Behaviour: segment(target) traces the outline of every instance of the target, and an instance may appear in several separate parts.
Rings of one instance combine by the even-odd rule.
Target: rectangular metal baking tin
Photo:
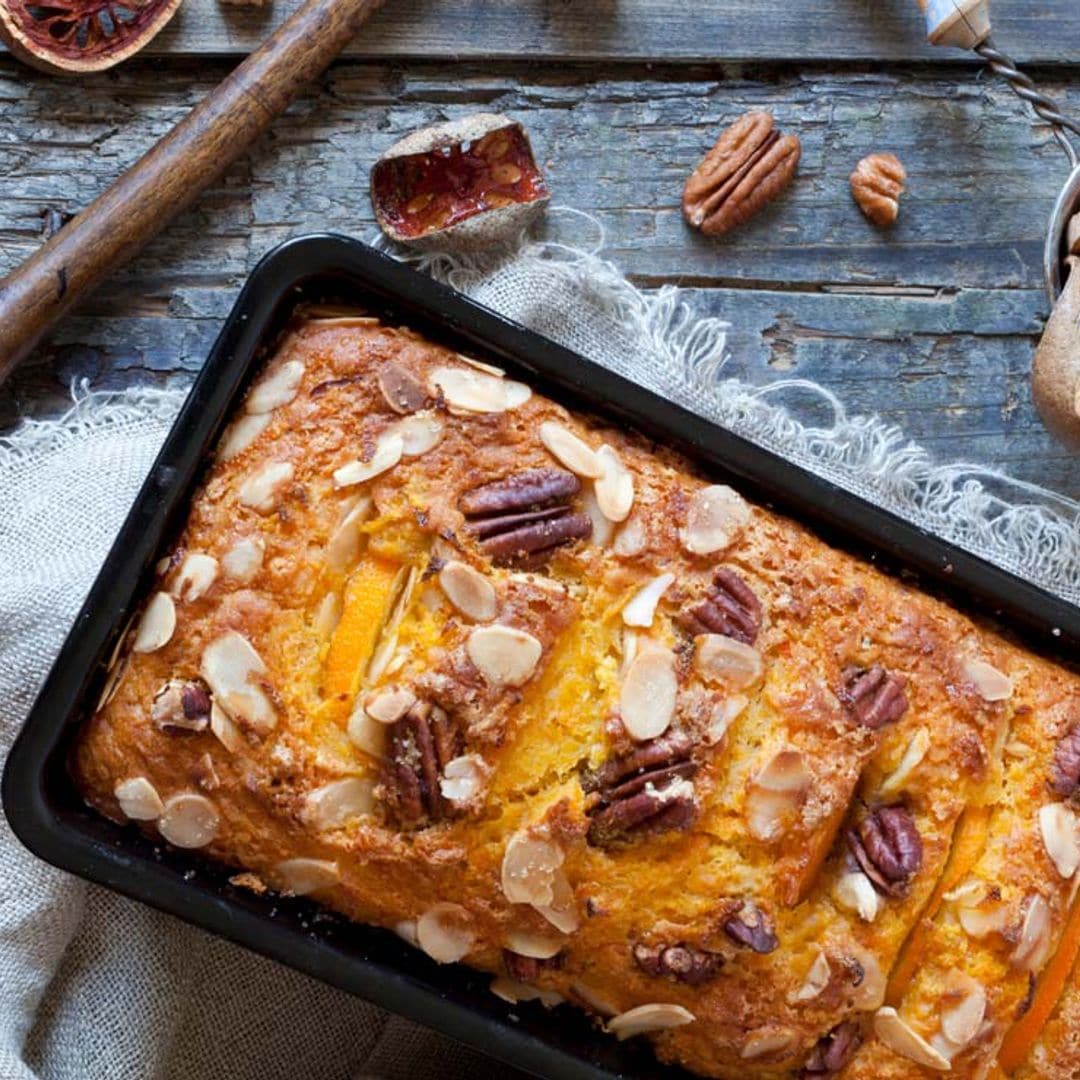
[[[575,1009],[544,1010],[536,1004],[507,1005],[488,992],[489,977],[455,966],[438,966],[385,931],[354,925],[306,901],[256,895],[228,884],[229,871],[194,855],[157,846],[133,830],[106,821],[82,805],[65,765],[79,724],[95,706],[110,650],[151,581],[155,559],[183,524],[191,494],[228,416],[295,305],[304,300],[355,302],[441,341],[486,356],[563,402],[633,427],[695,459],[712,478],[729,481],[751,497],[800,519],[831,542],[875,561],[977,615],[992,617],[1034,649],[1062,660],[1080,643],[1080,610],[949,544],[497,315],[357,241],[321,234],[295,240],[276,249],[255,268],[140,492],[10,755],[4,775],[3,806],[13,829],[27,847],[53,864],[133,897],[448,1034],[530,1073],[573,1080],[688,1076],[677,1070],[661,1070],[643,1039],[620,1043],[599,1034]]]

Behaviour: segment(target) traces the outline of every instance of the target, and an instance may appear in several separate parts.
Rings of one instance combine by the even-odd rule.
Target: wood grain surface
[[[684,284],[697,308],[732,321],[730,373],[760,384],[791,375],[812,378],[835,390],[852,411],[879,412],[942,458],[996,465],[1069,494],[1080,494],[1076,461],[1044,432],[1032,409],[1028,380],[1033,344],[1047,310],[1039,271],[1043,227],[1066,168],[1046,127],[1033,124],[1011,93],[959,55],[925,49],[917,10],[910,0],[821,0],[812,4],[741,0],[705,4],[693,28],[682,5],[636,0],[600,5],[612,23],[581,15],[595,4],[420,2],[391,4],[371,23],[370,55],[338,62],[206,197],[88,302],[0,395],[0,433],[23,415],[46,415],[61,407],[73,377],[87,376],[95,386],[186,383],[199,367],[248,270],[275,242],[323,228],[369,238],[373,232],[366,177],[379,152],[410,129],[479,109],[508,110],[530,127],[558,203],[589,211],[603,228],[607,255],[643,285]],[[86,204],[232,68],[235,57],[292,7],[283,0],[261,14],[188,0],[179,25],[160,43],[168,58],[140,58],[110,75],[70,83],[35,74],[0,56],[0,272],[37,247],[49,212],[71,212]],[[791,192],[748,227],[718,242],[688,232],[677,210],[681,183],[724,124],[747,108],[772,108],[781,127],[801,135],[805,153]],[[999,45],[1047,61],[1032,73],[1080,113],[1080,11],[1073,0],[993,0]],[[860,157],[875,149],[899,154],[911,178],[898,227],[884,235],[865,223],[850,200],[846,178]],[[584,243],[600,239],[592,227],[555,213],[560,235]]]

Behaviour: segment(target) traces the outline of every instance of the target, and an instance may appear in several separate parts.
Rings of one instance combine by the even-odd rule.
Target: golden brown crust
[[[896,1007],[928,1042],[956,996],[957,968],[987,991],[980,1031],[955,1057],[957,1076],[990,1066],[1029,978],[1013,961],[1025,906],[1036,891],[1048,905],[1052,937],[1062,928],[1071,891],[1047,855],[1037,823],[1056,744],[1080,711],[1080,681],[863,562],[829,548],[796,524],[706,484],[665,448],[565,410],[405,331],[357,319],[312,319],[293,328],[225,440],[158,585],[175,617],[143,624],[143,651],[127,652],[114,696],[87,723],[75,761],[80,788],[101,812],[203,850],[242,871],[246,884],[306,891],[351,918],[397,929],[439,959],[459,958],[499,976],[512,995],[526,981],[605,1017],[645,1009],[659,1057],[714,1077],[779,1076],[836,1064],[847,1077],[919,1077],[927,1072],[873,1033],[888,974],[909,961],[913,927],[926,930]],[[992,890],[1005,909],[1000,932],[972,941],[959,926],[956,899],[939,900],[934,887],[957,866],[957,840],[983,806],[987,832],[960,876]],[[537,522],[491,518],[538,513],[568,541],[538,556],[486,541]],[[481,511],[462,494],[514,475],[552,488],[523,510],[502,488]],[[651,582],[661,599],[629,610],[623,608]]]

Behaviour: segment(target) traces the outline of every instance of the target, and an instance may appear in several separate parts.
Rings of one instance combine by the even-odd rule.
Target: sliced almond
[[[813,1000],[819,996],[828,986],[832,978],[831,968],[827,957],[824,952],[818,951],[800,987],[789,996],[789,1002],[795,1003]]]
[[[472,567],[458,560],[451,560],[440,570],[438,578],[440,586],[451,603],[459,612],[475,622],[487,622],[495,618],[497,607],[496,589],[487,577]]]
[[[872,1012],[884,1003],[887,983],[886,978],[874,952],[857,946],[850,948],[850,957],[857,966],[855,970],[861,972],[861,979],[850,991],[850,996],[853,1006],[860,1011]]]
[[[582,493],[582,506],[583,510],[592,522],[592,543],[599,547],[605,547],[609,545],[615,530],[615,524],[606,517],[601,510],[594,489],[591,485],[585,487]]]
[[[207,797],[194,793],[179,793],[165,801],[163,811],[157,822],[158,830],[165,840],[177,847],[190,849],[202,847],[210,843],[216,835],[220,819],[214,804]]]
[[[644,517],[640,514],[632,514],[623,524],[616,535],[612,544],[612,549],[616,555],[626,558],[630,558],[638,555],[645,550],[648,540],[648,533]]]
[[[749,699],[745,695],[736,694],[721,701],[712,708],[707,727],[704,733],[704,741],[709,745],[717,745],[722,741],[734,720],[745,710],[749,703]]]
[[[579,476],[590,479],[597,479],[603,474],[603,467],[595,451],[577,435],[559,423],[552,421],[546,421],[540,425],[539,433],[541,441],[551,454],[565,467]]]
[[[505,946],[512,951],[522,956],[543,960],[552,958],[562,951],[566,944],[566,937],[540,933],[528,930],[515,929],[508,932]]]
[[[211,701],[210,730],[230,753],[240,753],[245,747],[243,735],[240,729],[216,702]]]
[[[462,353],[456,353],[457,357],[463,362],[477,370],[484,372],[497,378],[503,378],[506,374],[505,370],[495,365],[480,360]]]
[[[501,884],[503,893],[509,902],[543,906],[551,905],[555,901],[554,884],[556,874],[564,860],[564,854],[559,845],[549,840],[532,836],[527,831],[518,831],[511,836],[507,843],[501,867]]]
[[[267,413],[294,400],[297,394],[305,372],[305,367],[302,362],[294,360],[282,364],[263,378],[251,391],[245,404],[246,412],[254,415]]]
[[[366,676],[368,683],[375,683],[388,671],[395,655],[400,627],[411,606],[420,574],[415,567],[401,567],[393,583],[391,591],[393,597],[389,612],[369,661]]]
[[[804,802],[812,778],[803,753],[790,749],[783,749],[776,752],[750,782],[746,803],[747,824],[752,836],[764,842],[774,841],[785,833]]]
[[[725,485],[715,485],[698,489],[691,497],[685,526],[680,533],[680,539],[683,546],[690,554],[703,555],[715,553],[726,549],[738,539],[749,522],[751,514],[750,507],[737,492]]]
[[[1033,893],[1028,900],[1021,928],[1020,939],[1010,959],[1011,963],[1018,968],[1034,974],[1039,972],[1049,957],[1052,941],[1051,933],[1052,929],[1051,911],[1048,903],[1039,893]]]
[[[881,902],[879,895],[868,877],[859,870],[843,872],[835,884],[832,891],[833,899],[842,907],[857,914],[866,922],[873,922],[880,912]]]
[[[342,597],[337,593],[332,591],[325,594],[319,604],[312,619],[312,627],[321,640],[329,640],[340,621],[343,610]]]
[[[138,776],[119,782],[114,789],[114,795],[123,813],[131,820],[155,820],[164,812],[164,805],[156,789],[146,777]]]
[[[962,666],[964,676],[971,681],[979,695],[988,702],[1002,701],[1011,697],[1014,689],[1013,680],[988,663],[980,659],[966,659]]]
[[[462,960],[474,946],[475,935],[470,928],[468,912],[461,906],[451,903],[439,903],[429,909],[417,920],[416,933],[418,946],[438,963],[453,963]]]
[[[873,1020],[874,1031],[878,1039],[897,1054],[922,1066],[940,1071],[950,1071],[950,1062],[907,1024],[894,1008],[886,1006],[877,1010]]]
[[[400,435],[403,445],[403,456],[407,458],[422,456],[439,445],[445,435],[445,426],[441,418],[432,411],[422,411],[414,414],[396,423],[391,430]]]
[[[373,757],[382,758],[385,752],[387,725],[372,718],[359,703],[350,716],[347,726],[347,736],[354,746]]]
[[[1004,933],[1008,927],[1010,919],[1010,909],[1008,904],[988,899],[978,903],[961,903],[957,905],[957,918],[962,928],[969,937],[980,941],[993,933]]]
[[[492,980],[490,986],[491,992],[504,1001],[513,1004],[535,1000],[539,1000],[545,1008],[553,1008],[565,1001],[564,997],[553,991],[547,990],[504,976],[498,976]]]
[[[464,806],[474,801],[483,789],[490,771],[483,758],[476,754],[466,754],[452,759],[445,765],[439,782],[441,794],[450,802],[459,806]]]
[[[551,884],[552,900],[550,904],[534,904],[534,909],[564,935],[573,934],[580,927],[580,915],[578,911],[575,892],[561,869],[557,869],[553,875]]]
[[[392,688],[379,691],[369,696],[364,707],[369,716],[383,724],[393,724],[400,720],[416,702],[416,696],[412,691],[406,688]]]
[[[745,1060],[757,1060],[761,1059],[782,1060],[794,1054],[800,1046],[799,1035],[789,1028],[766,1026],[747,1033],[740,1051],[740,1057]]]
[[[621,1041],[641,1034],[664,1030],[692,1023],[696,1019],[693,1013],[680,1005],[668,1003],[650,1003],[635,1007],[614,1017],[606,1023],[605,1030]]]
[[[440,367],[431,372],[429,381],[434,397],[440,393],[451,408],[467,412],[488,413],[500,413],[518,407],[531,398],[531,389],[523,383],[513,382],[477,369],[472,370],[456,367]]]
[[[335,529],[327,544],[325,556],[327,568],[334,573],[346,573],[354,567],[359,559],[363,549],[364,535],[361,528],[371,516],[374,506],[373,499],[363,494],[346,512]]]
[[[979,1031],[985,1015],[987,1000],[984,987],[970,975],[958,969],[952,969],[945,980],[945,999],[953,1003],[941,1010],[941,1031],[948,1041],[958,1047],[965,1047],[975,1038]]]
[[[1080,864],[1080,836],[1078,832],[1076,815],[1070,807],[1063,803],[1051,803],[1042,807],[1039,812],[1039,827],[1044,846],[1060,875],[1065,879],[1070,879]]]
[[[394,467],[401,461],[404,451],[404,439],[399,432],[391,429],[382,433],[377,440],[374,452],[368,461],[354,460],[336,469],[332,475],[335,488],[343,488],[367,482],[381,475]]]
[[[227,430],[218,448],[217,456],[219,461],[226,462],[238,456],[250,447],[269,425],[272,419],[270,413],[258,415],[245,415],[233,423]]]
[[[174,601],[171,596],[163,592],[158,592],[151,598],[140,621],[132,646],[132,651],[138,653],[151,653],[161,648],[171,640],[176,626],[176,613]]]
[[[427,397],[425,389],[407,369],[391,361],[381,366],[377,376],[377,380],[380,391],[388,406],[395,412],[402,414],[409,414],[421,409]]]
[[[595,990],[575,980],[571,985],[570,989],[574,998],[579,999],[582,1004],[598,1016],[608,1018],[615,1016],[618,1012],[617,1007],[608,999],[602,996]]]
[[[633,505],[635,494],[632,474],[626,469],[616,451],[606,444],[600,447],[596,454],[602,470],[600,477],[596,480],[594,489],[598,505],[603,515],[610,521],[616,523],[624,521],[629,515]]]
[[[299,857],[281,861],[274,868],[274,876],[279,885],[280,891],[288,895],[303,896],[331,887],[340,881],[340,871],[336,862],[316,859]]]
[[[415,920],[404,920],[395,924],[392,928],[394,933],[405,942],[414,948],[418,947]]]
[[[761,679],[764,669],[760,653],[753,647],[728,636],[717,634],[703,634],[695,637],[695,669],[706,682],[721,682],[736,690],[747,688]]]
[[[620,693],[620,716],[627,733],[636,741],[644,741],[658,737],[666,731],[674,716],[678,689],[674,653],[667,649],[653,646],[637,653],[624,678]]]
[[[622,616],[625,625],[635,627],[648,628],[652,625],[657,607],[665,592],[675,580],[675,575],[669,572],[654,578],[639,590],[623,609]]]
[[[265,552],[265,542],[259,538],[243,538],[237,542],[222,555],[221,566],[224,575],[231,580],[245,584],[250,582],[261,569]]]
[[[501,625],[476,627],[471,632],[466,644],[466,650],[471,661],[487,682],[494,687],[519,687],[525,684],[535,673],[543,651],[540,641],[527,632]]]
[[[304,820],[315,829],[324,831],[342,828],[352,820],[371,815],[375,808],[374,783],[371,779],[360,777],[348,777],[322,786],[309,793],[305,801]]]
[[[902,791],[906,782],[924,758],[931,744],[930,732],[925,728],[920,728],[914,735],[897,767],[883,782],[880,789],[881,796],[891,796]]]
[[[276,727],[277,719],[274,704],[264,688],[268,671],[260,656],[247,640],[236,631],[228,631],[212,642],[202,651],[200,673],[213,692],[216,701],[234,721],[250,727],[256,734],[264,735]]]
[[[171,590],[172,595],[183,602],[193,602],[201,598],[210,589],[217,577],[219,566],[217,559],[204,553],[192,552],[184,559]]]
[[[238,488],[237,497],[240,504],[251,509],[260,514],[267,515],[275,510],[280,492],[294,478],[294,466],[288,462],[271,462],[262,466],[247,476]]]

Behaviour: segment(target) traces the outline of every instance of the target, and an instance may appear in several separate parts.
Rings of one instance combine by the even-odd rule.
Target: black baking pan
[[[350,923],[308,901],[258,895],[229,885],[229,870],[202,857],[162,847],[135,831],[103,819],[82,804],[65,763],[80,723],[97,702],[111,649],[150,585],[155,561],[184,523],[191,494],[233,408],[298,302],[353,302],[460,349],[485,355],[560,401],[625,424],[685,453],[711,475],[813,527],[829,541],[908,577],[974,615],[992,620],[1035,650],[1062,660],[1080,644],[1080,610],[583,358],[507,320],[356,240],[318,234],[281,245],[260,263],[245,286],[104,563],[6,764],[3,785],[3,807],[14,831],[30,850],[53,864],[138,899],[447,1034],[530,1073],[569,1080],[689,1075],[659,1068],[643,1039],[620,1043],[598,1033],[585,1017],[566,1007],[550,1014],[536,1004],[507,1005],[488,992],[489,977],[458,966],[440,967],[387,932]]]

